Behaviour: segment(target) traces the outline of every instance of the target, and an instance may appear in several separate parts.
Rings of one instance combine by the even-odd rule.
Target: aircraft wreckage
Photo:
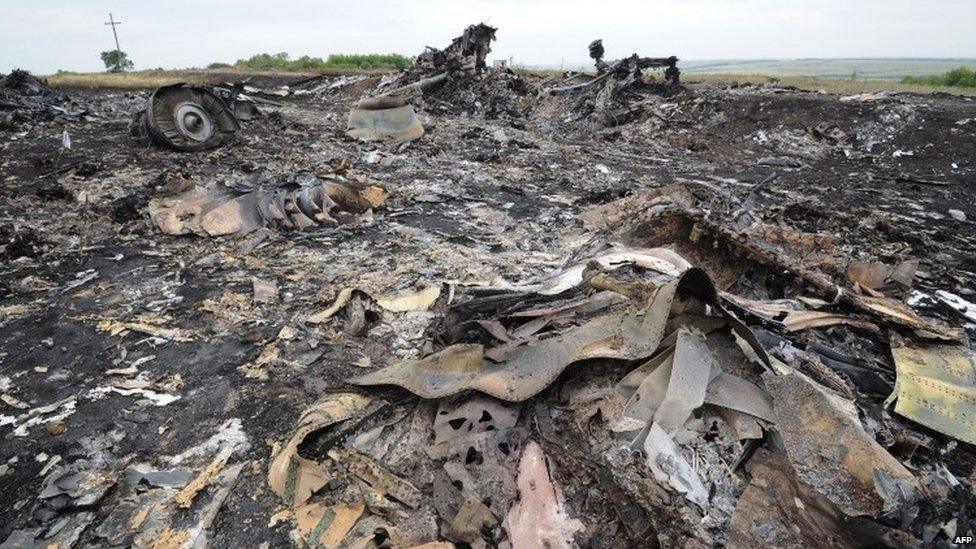
[[[511,547],[944,547],[973,537],[976,466],[976,310],[973,169],[976,164],[976,107],[964,96],[873,93],[842,96],[766,84],[702,84],[679,72],[677,57],[609,57],[601,40],[590,43],[593,72],[538,73],[488,65],[496,28],[471,25],[444,49],[427,48],[402,72],[374,74],[254,77],[230,86],[171,85],[148,93],[55,89],[21,70],[1,78],[0,329],[0,539],[5,547]],[[133,115],[134,141],[119,135]]]

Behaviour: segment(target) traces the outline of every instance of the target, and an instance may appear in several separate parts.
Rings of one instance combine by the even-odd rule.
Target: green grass
[[[918,84],[932,86],[944,86],[964,88],[976,88],[976,71],[965,67],[958,67],[940,75],[910,76],[904,77],[901,82],[907,84]]]

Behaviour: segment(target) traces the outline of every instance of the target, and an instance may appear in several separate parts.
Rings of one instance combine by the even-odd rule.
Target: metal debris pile
[[[939,534],[926,526],[934,520],[954,521],[939,499],[966,481],[945,474],[936,440],[879,409],[897,398],[894,413],[968,443],[976,442],[976,430],[965,418],[976,411],[967,395],[976,392],[976,354],[959,342],[962,333],[912,313],[895,299],[863,295],[829,302],[810,295],[769,301],[747,299],[720,290],[704,268],[694,267],[676,249],[720,275],[716,282],[728,287],[736,271],[752,266],[812,279],[804,244],[810,235],[750,229],[733,233],[689,210],[679,188],[604,205],[582,215],[584,223],[601,222],[604,233],[646,242],[674,238],[669,248],[610,247],[547,277],[518,285],[459,287],[447,297],[441,292],[397,311],[437,309],[421,358],[402,361],[348,381],[372,392],[332,394],[305,412],[289,442],[277,453],[269,475],[270,487],[284,500],[302,543],[330,546],[343,539],[352,546],[362,543],[363,531],[379,533],[383,545],[412,546],[434,538],[476,546],[565,547],[581,544],[668,546],[702,543],[743,547],[759,543],[776,546],[829,545],[845,540],[872,546],[910,546]],[[839,351],[795,336],[837,326],[869,339],[890,332],[896,373],[875,370]],[[331,321],[349,301],[347,296],[316,321]],[[592,507],[586,494],[596,491],[602,504]],[[418,398],[379,388],[395,386]]]
[[[16,69],[9,74],[0,76],[0,130],[15,130],[23,126],[31,126],[36,118],[51,119],[61,116],[79,117],[87,113],[73,104],[68,97],[53,90],[44,79],[39,78],[24,70]]]
[[[45,80],[36,77],[29,72],[24,70],[16,69],[9,74],[0,76],[0,97],[5,101],[10,101],[19,97],[27,97],[46,96],[54,93]]]
[[[451,96],[457,96],[458,86],[469,94],[475,93],[472,84],[487,68],[485,58],[491,50],[490,45],[495,38],[496,29],[482,23],[470,26],[447,47],[442,50],[430,47],[417,56],[412,66],[393,77],[379,81],[369,97],[363,98],[349,114],[347,135],[367,141],[390,140],[400,142],[415,140],[423,134],[423,128],[409,101],[420,96],[426,98],[436,96],[442,88],[447,87]]]
[[[652,58],[635,55],[609,63],[603,60],[602,40],[595,41],[589,46],[598,73],[594,76],[578,73],[568,74],[555,86],[552,78],[536,79],[507,67],[488,67],[485,60],[495,39],[496,28],[480,23],[467,28],[444,49],[427,47],[406,70],[382,77],[354,75],[330,79],[320,76],[303,78],[294,85],[274,89],[243,86],[243,91],[280,97],[310,95],[318,97],[344,94],[361,98],[347,117],[347,136],[364,141],[402,143],[419,139],[424,131],[418,112],[507,120],[522,127],[532,124],[553,127],[570,112],[577,126],[613,126],[656,114],[658,98],[678,89],[677,57]],[[662,84],[647,81],[644,71],[664,67]],[[191,112],[191,123],[201,117]]]
[[[178,455],[157,458],[155,463],[133,463],[128,459],[119,460],[109,451],[115,442],[111,434],[86,441],[93,456],[64,463],[59,456],[46,458],[44,487],[33,510],[34,527],[13,531],[3,544],[4,548],[55,547],[73,547],[88,530],[91,542],[106,547],[204,547],[208,545],[208,533],[220,508],[232,492],[245,465],[244,459],[251,447],[238,419],[226,422],[205,442]],[[113,505],[105,506],[106,494],[114,492]]]
[[[412,79],[417,74],[437,74],[446,75],[441,82],[423,88],[422,93],[418,99],[424,110],[466,116],[475,116],[487,119],[498,119],[521,120],[527,118],[529,109],[535,104],[536,90],[518,72],[506,67],[498,68],[486,66],[485,58],[490,51],[497,29],[483,23],[470,26],[444,50],[429,48],[417,57],[413,66],[406,71],[403,78]]]
[[[536,85],[514,70],[507,68],[493,68],[481,74],[460,78],[449,79],[440,86],[426,91],[421,98],[425,111],[494,120],[499,119],[524,124],[531,114],[538,101]]]
[[[606,126],[613,126],[629,122],[648,110],[648,92],[655,95],[672,92],[679,84],[680,71],[677,67],[678,57],[656,58],[642,57],[635,53],[628,57],[610,62],[603,60],[605,51],[601,38],[592,42],[588,47],[590,56],[594,61],[596,75],[574,74],[562,80],[559,85],[547,87],[544,92],[549,95],[569,95],[576,98],[573,110],[584,117],[595,116],[599,123]],[[645,83],[643,71],[654,68],[665,68],[661,84]]]
[[[486,58],[491,51],[491,42],[495,41],[496,28],[483,23],[479,23],[466,28],[461,35],[453,39],[450,45],[442,49],[437,49],[429,46],[420,54],[416,58],[413,64],[405,73],[407,79],[412,79],[421,75],[426,76],[443,72],[470,71],[481,71],[487,69]]]

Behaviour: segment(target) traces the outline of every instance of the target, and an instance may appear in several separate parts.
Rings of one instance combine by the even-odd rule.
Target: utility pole
[[[107,25],[111,25],[115,41],[116,47],[116,70],[121,70],[121,50],[119,44],[116,28],[116,26],[121,24],[121,21],[116,22],[111,12],[110,13],[110,21],[103,24]]]

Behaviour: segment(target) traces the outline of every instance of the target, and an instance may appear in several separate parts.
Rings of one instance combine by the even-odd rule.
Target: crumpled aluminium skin
[[[877,475],[914,487],[916,482],[911,472],[865,431],[858,416],[858,411],[852,402],[821,386],[797,370],[779,375],[767,375],[764,381],[765,387],[773,398],[776,430],[781,434],[786,451],[800,479],[808,483],[848,514],[853,515],[874,515],[881,511],[886,502],[878,490],[875,479]]]
[[[710,348],[703,335],[684,328],[679,328],[666,342],[662,342],[660,351],[646,363],[628,373],[616,386],[613,394],[604,404],[602,409],[612,431],[625,432],[641,429],[652,420],[668,433],[672,433],[686,421],[694,410],[707,403],[769,422],[773,416],[771,399],[765,391],[751,382],[723,371],[720,358]]]
[[[912,547],[917,545],[909,534],[886,527],[868,518],[845,515],[842,510],[799,478],[786,456],[760,448],[746,465],[751,481],[739,498],[731,518],[726,546],[731,549],[740,549],[810,547],[832,547],[841,545],[859,547]]]
[[[593,358],[632,360],[647,358],[657,350],[664,335],[668,318],[675,295],[679,292],[692,295],[711,306],[729,322],[733,330],[749,344],[763,363],[769,364],[768,356],[745,325],[724,310],[708,275],[700,269],[692,268],[659,286],[645,305],[628,304],[605,315],[594,318],[554,336],[512,349],[504,362],[494,363],[484,358],[484,348],[478,344],[456,344],[425,358],[398,363],[350,381],[358,385],[397,385],[426,398],[438,398],[473,389],[503,400],[523,401],[542,391],[572,363]]]

